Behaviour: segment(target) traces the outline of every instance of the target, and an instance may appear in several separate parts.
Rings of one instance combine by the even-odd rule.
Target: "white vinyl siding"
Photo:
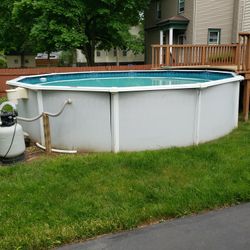
[[[208,29],[215,28],[221,29],[221,43],[231,43],[232,41],[233,26],[234,8],[234,0],[196,0],[196,36],[194,40],[196,44],[207,44],[207,33]]]
[[[245,0],[244,10],[243,14],[243,18],[242,31],[246,32],[250,32],[250,2],[249,0]]]
[[[185,33],[185,42],[186,44],[190,44],[193,43],[193,31],[194,13],[194,1],[192,0],[185,0],[185,13],[181,14],[184,16],[189,19],[189,23],[187,27],[187,29]]]

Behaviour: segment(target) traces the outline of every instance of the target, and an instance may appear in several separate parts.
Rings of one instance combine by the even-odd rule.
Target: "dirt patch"
[[[41,149],[34,145],[27,147],[25,153],[25,162],[30,162],[34,160],[38,159],[43,156],[46,155],[45,151]]]

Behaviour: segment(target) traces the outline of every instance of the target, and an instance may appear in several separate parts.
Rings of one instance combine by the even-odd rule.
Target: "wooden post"
[[[152,47],[152,59],[151,57],[152,65],[153,70],[155,67],[155,56],[154,51],[155,53],[155,47],[152,45],[151,49]]]
[[[183,50],[184,56],[183,54],[183,61],[182,58],[180,58],[182,65],[189,65],[189,63],[192,59],[188,57],[188,47],[185,47],[183,48],[184,52]],[[182,57],[181,54],[182,56],[181,50],[182,52],[182,48],[178,48],[179,50],[179,57]]]
[[[206,61],[206,46],[202,46],[202,61],[201,59],[202,66],[205,65]]]
[[[165,61],[166,66],[170,66],[170,46],[166,46],[166,63]]]
[[[160,65],[159,56],[159,51],[160,51],[159,47],[157,47],[155,53],[156,51],[155,63],[157,69]]]
[[[244,121],[247,121],[248,120],[249,112],[249,108],[250,102],[249,104],[250,94],[250,74],[246,74],[245,78],[247,79],[244,82],[244,86],[243,103],[243,117]]]
[[[46,153],[51,153],[51,137],[50,130],[49,117],[48,115],[43,113],[43,119],[44,133],[45,141]]]
[[[247,40],[246,47],[247,45],[246,50],[246,71],[250,71],[250,32],[247,37]]]
[[[249,114],[249,110],[250,88],[250,33],[242,32],[243,33],[239,33],[239,41],[241,46],[241,43],[243,47],[243,53],[240,53],[242,57],[242,69],[241,67],[242,72],[245,76],[244,84],[243,103],[243,118],[246,122],[248,119]],[[243,42],[243,44],[241,42],[242,40]]]
[[[241,46],[239,42],[236,47],[235,56],[235,63],[237,66],[237,70],[240,71],[241,70],[240,67],[240,48]]]

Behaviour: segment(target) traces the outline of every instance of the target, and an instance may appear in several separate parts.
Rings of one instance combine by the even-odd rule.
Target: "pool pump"
[[[24,135],[23,130],[20,124],[17,123],[17,113],[16,108],[14,104],[10,102],[5,102],[0,105],[0,162],[7,164],[9,163],[13,163],[24,159],[25,146]],[[4,111],[3,108],[8,105],[12,107],[12,111]]]

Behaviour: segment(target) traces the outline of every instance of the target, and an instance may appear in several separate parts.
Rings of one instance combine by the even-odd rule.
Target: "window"
[[[185,8],[185,0],[178,0],[178,13],[183,13]]]
[[[127,56],[127,51],[125,50],[123,50],[123,56]]]
[[[99,57],[101,56],[101,53],[98,49],[96,52],[96,56]]]
[[[156,15],[157,19],[160,19],[161,17],[161,3],[162,2],[158,1],[156,3]]]
[[[208,29],[208,44],[220,44],[220,38],[221,30],[219,29]]]
[[[18,64],[18,59],[14,59],[14,63],[17,64]]]
[[[25,64],[29,64],[29,60],[27,59],[25,59]]]

